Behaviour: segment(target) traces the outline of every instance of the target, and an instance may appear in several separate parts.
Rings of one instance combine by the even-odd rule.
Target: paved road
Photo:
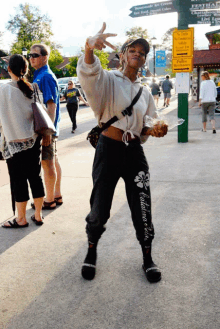
[[[143,146],[150,166],[153,215],[156,234],[153,246],[153,254],[156,262],[161,267],[163,278],[161,282],[156,284],[148,283],[141,268],[141,250],[136,240],[125,195],[124,184],[121,179],[116,189],[110,220],[105,233],[99,243],[97,276],[93,282],[86,282],[81,278],[80,269],[86,250],[85,224],[84,219],[89,210],[89,198],[92,185],[91,172],[94,150],[84,138],[87,132],[95,123],[88,108],[82,108],[79,113],[78,128],[75,135],[70,134],[71,126],[64,114],[62,121],[61,138],[59,142],[59,153],[63,174],[62,187],[64,198],[64,205],[54,211],[44,212],[45,224],[41,227],[36,227],[31,221],[27,230],[0,230],[0,328],[15,329],[179,329],[220,329],[219,307],[220,281],[219,271],[220,265],[220,228],[219,213],[220,155],[219,151],[220,134],[213,135],[210,131],[203,133],[196,128],[189,131],[189,143],[178,144],[176,131],[169,132],[167,136],[160,139],[152,138]],[[4,183],[0,188],[1,222],[11,216],[9,185]],[[29,219],[33,212],[29,202],[27,214]],[[170,114],[175,114],[175,109]]]

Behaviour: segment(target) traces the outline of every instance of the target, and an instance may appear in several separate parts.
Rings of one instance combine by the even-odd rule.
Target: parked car
[[[81,94],[84,98],[85,100],[86,98],[84,92],[82,89],[78,79],[78,77],[63,77],[65,78],[60,78],[56,79],[58,80],[58,85],[60,96],[61,99],[64,95],[65,91],[68,87],[68,81],[71,80],[73,81],[76,87],[77,88],[78,88]]]

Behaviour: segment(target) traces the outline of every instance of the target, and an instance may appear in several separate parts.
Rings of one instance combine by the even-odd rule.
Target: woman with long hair
[[[157,137],[163,137],[167,132],[167,124],[159,124],[151,129],[146,127],[146,116],[155,116],[156,107],[151,93],[144,86],[141,95],[133,107],[132,112],[127,115],[123,116],[122,111],[128,107],[139,93],[141,86],[138,71],[144,65],[149,49],[149,43],[143,38],[128,39],[123,45],[120,52],[121,69],[110,71],[103,70],[99,60],[94,54],[94,49],[102,50],[106,45],[115,48],[105,39],[116,34],[103,33],[106,27],[104,22],[102,29],[93,37],[87,39],[85,47],[85,54],[78,61],[77,71],[80,82],[90,106],[94,112],[100,126],[115,116],[120,118],[100,135],[96,150],[93,166],[93,188],[90,201],[91,210],[86,219],[86,230],[88,238],[88,251],[82,267],[82,277],[91,281],[95,276],[96,271],[97,249],[98,242],[105,229],[105,225],[110,216],[110,211],[115,188],[120,177],[124,178],[127,197],[137,238],[141,246],[143,254],[143,268],[148,281],[157,283],[161,278],[161,272],[152,260],[151,251],[151,246],[154,235],[154,229],[151,216],[151,202],[149,176],[149,168],[141,143],[145,142],[150,134]]]
[[[17,212],[17,218],[7,222],[1,227],[8,228],[21,228],[29,226],[26,216],[26,209],[29,198],[28,183],[29,182],[35,205],[35,213],[31,218],[37,226],[43,224],[41,212],[44,194],[44,189],[41,174],[40,152],[41,142],[41,137],[37,135],[34,131],[33,112],[31,104],[33,101],[33,87],[25,78],[28,72],[28,61],[21,55],[16,54],[10,57],[8,71],[11,77],[12,81],[4,85],[0,89],[0,126],[1,138],[0,149],[7,164],[10,178],[12,193],[15,200]]]

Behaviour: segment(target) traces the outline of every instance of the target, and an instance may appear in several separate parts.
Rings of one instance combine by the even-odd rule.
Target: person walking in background
[[[89,106],[89,104],[85,101],[80,92],[75,86],[75,85],[72,80],[69,80],[68,83],[68,88],[65,92],[63,97],[59,100],[63,101],[65,100],[67,101],[67,105],[66,105],[72,124],[72,131],[70,132],[74,133],[77,127],[76,120],[76,115],[78,108],[78,98],[87,106]]]
[[[165,80],[164,80],[162,84],[162,88],[164,95],[164,106],[168,107],[170,103],[171,94],[171,90],[173,87],[172,83],[169,79],[170,77],[171,76],[167,75]]]
[[[34,201],[35,209],[35,213],[31,218],[37,226],[43,224],[41,213],[43,203],[44,189],[42,179],[40,174],[41,170],[40,156],[41,138],[34,132],[33,113],[31,103],[33,103],[33,87],[25,78],[28,71],[28,62],[22,55],[14,55],[10,57],[8,71],[12,81],[4,85],[0,89],[0,129],[1,137],[0,150],[7,163],[10,178],[12,194],[15,200],[18,217],[12,220],[7,222],[2,226],[5,228],[18,228],[27,227],[29,224],[26,217],[26,209],[29,198],[28,186],[27,181],[29,182]]]
[[[151,92],[155,101],[156,105],[158,106],[159,99],[160,93],[160,88],[158,84],[157,84],[155,79],[153,77],[152,84],[150,85],[151,91]]]
[[[216,133],[214,116],[216,104],[217,91],[215,83],[211,80],[208,72],[207,71],[203,71],[201,75],[202,80],[200,88],[199,102],[199,106],[202,106],[202,119],[203,127],[202,131],[206,133],[207,115],[207,111],[212,125],[212,129],[214,134]]]
[[[143,270],[149,282],[158,282],[161,278],[161,272],[152,260],[151,246],[154,235],[154,229],[151,214],[151,204],[149,174],[149,168],[141,144],[148,139],[149,134],[158,137],[163,137],[167,132],[167,126],[163,124],[156,126],[152,129],[145,127],[146,115],[155,116],[156,107],[151,93],[144,87],[140,96],[141,86],[137,71],[144,65],[149,49],[149,43],[143,38],[128,39],[122,46],[120,56],[121,69],[110,71],[103,70],[99,60],[94,54],[94,49],[101,50],[107,46],[114,47],[105,39],[116,34],[103,33],[106,27],[104,22],[102,29],[93,37],[88,37],[85,47],[85,54],[79,58],[77,69],[78,76],[83,89],[100,126],[108,121],[116,115],[120,119],[114,123],[100,135],[97,146],[93,166],[93,188],[90,201],[91,210],[86,219],[86,230],[88,238],[88,251],[82,267],[82,275],[84,279],[91,280],[95,277],[98,242],[105,230],[105,226],[110,216],[110,211],[115,188],[121,176],[125,182],[128,203],[130,208],[137,238],[141,246],[143,255]],[[133,107],[132,113],[124,114],[120,113],[127,108],[139,93],[140,97]]]
[[[57,205],[61,205],[63,202],[61,192],[61,169],[57,155],[57,141],[59,134],[60,108],[58,86],[56,77],[50,69],[48,63],[50,52],[49,47],[43,44],[34,44],[31,48],[29,56],[31,65],[36,71],[34,73],[34,81],[38,84],[39,88],[43,94],[43,99],[48,111],[48,113],[53,122],[56,129],[56,134],[53,136],[44,136],[42,142],[42,165],[44,172],[44,179],[46,191],[46,197],[42,209],[55,209]],[[34,209],[34,204],[31,205]]]

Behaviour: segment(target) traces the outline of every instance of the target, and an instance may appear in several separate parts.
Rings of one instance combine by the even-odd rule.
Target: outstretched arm
[[[96,49],[101,50],[107,46],[111,47],[114,51],[116,49],[112,44],[105,40],[109,37],[116,36],[118,35],[116,34],[108,33],[104,33],[104,32],[106,28],[106,23],[104,22],[102,27],[100,31],[94,36],[92,37],[88,37],[86,41],[85,48],[85,59],[84,59],[86,64],[92,64],[95,62],[94,53],[93,54],[94,49]]]

